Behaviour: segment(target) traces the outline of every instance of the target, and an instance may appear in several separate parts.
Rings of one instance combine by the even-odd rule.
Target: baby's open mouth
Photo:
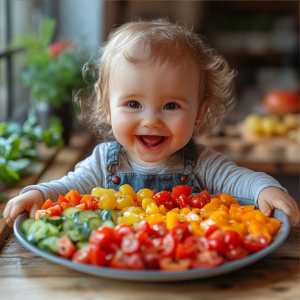
[[[148,147],[153,147],[157,146],[162,143],[165,139],[167,137],[162,136],[148,135],[140,135],[138,136],[141,142]]]

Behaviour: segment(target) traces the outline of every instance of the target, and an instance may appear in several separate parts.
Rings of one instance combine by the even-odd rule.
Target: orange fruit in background
[[[293,113],[299,113],[300,99],[298,94],[294,92],[282,90],[276,90],[271,92],[270,92],[264,97],[263,102],[263,106],[267,112],[272,113],[280,114]]]

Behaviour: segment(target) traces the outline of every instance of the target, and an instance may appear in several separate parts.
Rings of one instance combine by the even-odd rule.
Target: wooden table
[[[299,228],[292,228],[287,240],[274,252],[255,263],[243,269],[220,276],[211,278],[182,282],[154,283],[130,282],[96,277],[77,272],[44,259],[23,247],[18,241],[13,234],[6,240],[0,250],[0,300],[26,299],[31,300],[87,299],[140,300],[165,299],[169,300],[226,299],[272,300],[277,299],[299,299],[300,295],[299,290]]]

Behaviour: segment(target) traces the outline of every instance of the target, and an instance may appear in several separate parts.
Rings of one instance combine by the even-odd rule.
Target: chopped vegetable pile
[[[267,217],[253,205],[241,206],[231,195],[218,193],[212,197],[206,190],[198,194],[193,194],[190,187],[182,185],[173,188],[172,194],[166,191],[157,192],[147,189],[143,189],[136,193],[130,185],[124,184],[117,193],[114,189],[95,188],[90,195],[81,195],[73,189],[65,196],[60,195],[58,201],[54,203],[49,199],[44,203],[41,209],[36,212],[35,219],[28,219],[23,222],[20,229],[26,235],[26,239],[44,251],[66,258],[70,258],[74,262],[114,268],[135,270],[152,269],[159,269],[167,271],[177,271],[192,268],[203,269],[217,266],[227,261],[241,259],[268,246],[282,224],[277,219]]]

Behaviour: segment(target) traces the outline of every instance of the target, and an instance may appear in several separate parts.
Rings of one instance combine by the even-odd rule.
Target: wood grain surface
[[[41,257],[23,247],[17,240],[13,234],[6,240],[0,251],[0,300],[22,299],[27,300],[70,299],[74,300],[79,299],[146,300],[182,300],[211,299],[215,300],[224,299],[269,300],[280,299],[284,300],[289,299],[298,300],[300,296],[299,289],[299,228],[292,228],[288,238],[279,248],[266,257],[249,266],[237,271],[211,278],[181,282],[157,283],[147,283],[124,281],[102,278],[84,274],[78,272],[56,264]]]

